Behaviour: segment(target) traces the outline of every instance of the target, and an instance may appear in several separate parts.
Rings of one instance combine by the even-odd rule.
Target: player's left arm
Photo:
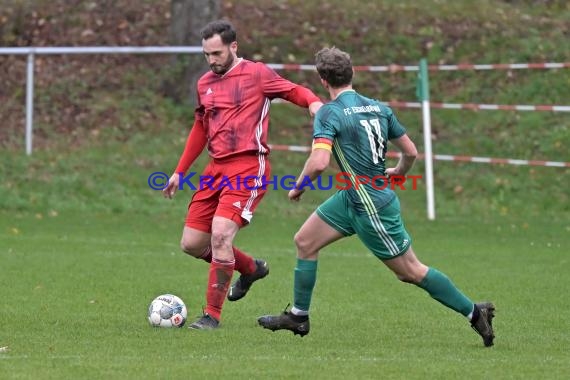
[[[309,89],[298,84],[297,86],[285,94],[284,94],[283,98],[299,106],[309,108],[310,116],[315,116],[317,112],[323,104],[321,100]]]
[[[401,176],[406,175],[413,165],[416,159],[417,155],[417,149],[414,143],[407,134],[403,134],[403,135],[395,139],[389,141],[394,144],[402,154],[396,167],[392,168],[386,168],[386,176]]]
[[[414,143],[406,133],[405,126],[401,125],[397,117],[389,107],[385,108],[387,118],[388,128],[388,135],[387,137],[390,142],[394,144],[401,153],[401,156],[396,167],[386,169],[385,174],[388,176],[403,176],[407,174],[412,167],[417,157],[417,150]]]
[[[320,98],[309,89],[303,86],[294,83],[282,77],[266,65],[262,65],[260,68],[261,72],[261,86],[262,84],[264,94],[271,99],[276,98],[280,98],[293,103],[301,107],[308,108],[311,116],[314,116],[323,104]]]
[[[314,141],[312,151],[304,166],[304,167],[296,182],[294,189],[290,190],[288,197],[290,200],[299,201],[301,196],[305,190],[305,186],[310,182],[312,183],[316,178],[322,174],[329,164],[332,150],[332,141],[324,138],[319,138]]]

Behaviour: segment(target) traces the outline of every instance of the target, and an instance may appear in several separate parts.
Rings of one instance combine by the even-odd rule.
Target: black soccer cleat
[[[199,330],[210,330],[218,328],[220,326],[220,322],[218,320],[206,313],[204,313],[202,317],[201,317],[190,325],[189,327],[190,329]]]
[[[287,330],[292,331],[295,335],[299,335],[302,337],[308,334],[310,330],[310,322],[308,316],[297,316],[286,310],[281,315],[267,315],[259,317],[258,320],[259,325],[265,328],[273,331],[282,330]]]
[[[476,320],[471,322],[471,326],[483,339],[484,346],[487,347],[493,346],[494,342],[493,341],[495,336],[492,325],[492,320],[494,316],[495,307],[492,302],[476,303],[475,306],[478,310],[479,314]]]
[[[261,279],[265,277],[269,274],[269,268],[267,262],[263,260],[255,259],[256,266],[256,270],[251,274],[246,275],[242,274],[234,283],[230,288],[226,298],[230,301],[236,301],[244,297],[247,293],[254,282]]]

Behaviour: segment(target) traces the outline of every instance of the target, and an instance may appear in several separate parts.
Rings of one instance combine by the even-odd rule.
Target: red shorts
[[[269,161],[266,155],[240,155],[234,157],[210,161],[204,170],[196,187],[197,189],[193,196],[188,208],[188,212],[186,217],[185,226],[205,232],[211,233],[212,220],[214,216],[220,216],[232,220],[241,227],[249,223],[258,204],[265,194],[267,187],[262,187],[261,178],[269,178],[271,170]]]

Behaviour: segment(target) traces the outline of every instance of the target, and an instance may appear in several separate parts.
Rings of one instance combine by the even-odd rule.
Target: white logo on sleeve
[[[241,202],[239,201],[237,201],[232,204],[232,205],[238,208],[239,209],[241,209]]]
[[[206,92],[206,95],[209,95],[213,93],[213,90],[210,88],[208,88]]]

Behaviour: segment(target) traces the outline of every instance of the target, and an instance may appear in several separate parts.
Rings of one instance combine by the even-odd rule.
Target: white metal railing
[[[201,54],[203,51],[201,46],[156,46],[134,47],[117,47],[22,47],[8,48],[0,47],[0,55],[27,55],[26,104],[26,126],[25,130],[26,154],[30,156],[32,152],[34,85],[34,55],[98,54]],[[465,70],[523,69],[551,69],[570,68],[570,62],[554,63],[541,63],[475,65],[471,64],[451,65],[433,65],[427,66],[430,71]],[[549,111],[570,112],[570,106],[515,106],[493,105],[478,105],[468,104],[464,105],[446,104],[430,104],[428,100],[421,105],[424,114],[429,111],[429,107],[442,108],[456,108],[506,110]],[[420,66],[410,66],[390,65],[388,66],[355,66],[356,71],[419,71]],[[314,65],[286,64],[268,64],[268,66],[276,70],[315,70]],[[416,108],[419,104],[407,102],[396,102],[401,106],[407,108]],[[428,219],[435,219],[434,207],[430,207],[430,203],[428,195]],[[424,132],[426,146],[430,140],[426,137],[432,135]],[[433,183],[431,183],[426,190],[433,193]],[[432,158],[430,153],[426,160],[431,162]],[[424,115],[424,131],[426,127],[426,121]],[[424,75],[427,79],[427,69]]]
[[[25,136],[26,154],[31,155],[32,151],[34,92],[34,61],[35,55],[51,55],[84,54],[174,54],[187,53],[191,54],[202,53],[202,46],[171,46],[167,47],[159,46],[147,46],[145,47],[27,47],[5,48],[0,47],[0,55],[27,55],[26,92],[26,121]]]
[[[137,47],[105,46],[95,46],[93,47],[0,47],[0,55],[27,55],[26,104],[26,117],[25,138],[26,154],[31,156],[32,150],[34,94],[34,55],[100,54],[202,54],[202,46],[147,46]],[[513,69],[559,69],[570,68],[570,62],[545,62],[541,63],[489,64],[480,65],[474,64],[444,65],[429,65],[428,70],[433,71],[464,70],[490,70]],[[478,109],[544,111],[570,112],[570,106],[485,105],[469,104],[458,104],[436,103],[430,102],[430,108]],[[388,66],[355,66],[356,71],[419,71],[419,66],[386,65]],[[315,70],[314,65],[268,63],[268,67],[278,70]],[[421,103],[401,102],[391,102],[390,107],[417,108],[421,107]]]
[[[202,53],[202,46],[156,46],[134,47],[120,47],[102,46],[100,47],[24,47],[6,48],[0,47],[0,55],[27,55],[31,54],[44,55],[73,54],[163,54],[186,53]]]

